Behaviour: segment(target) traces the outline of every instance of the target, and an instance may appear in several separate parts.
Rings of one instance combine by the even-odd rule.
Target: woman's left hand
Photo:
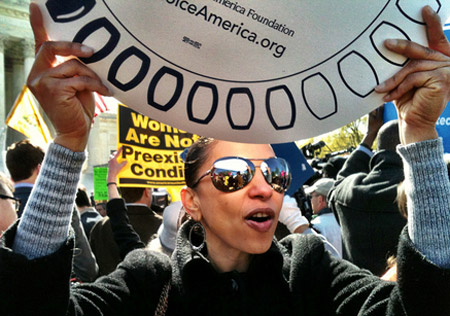
[[[417,142],[438,137],[435,126],[437,120],[442,113],[450,99],[450,45],[444,34],[439,16],[428,5],[422,11],[427,30],[429,48],[406,40],[387,40],[385,44],[387,48],[410,59],[407,65],[395,75],[376,88],[376,92],[387,93],[384,99],[387,103],[394,100],[398,111],[400,131],[402,144]]]

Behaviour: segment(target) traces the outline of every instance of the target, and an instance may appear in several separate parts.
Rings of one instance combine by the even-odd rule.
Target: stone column
[[[5,172],[5,168],[4,160],[5,150],[6,132],[7,128],[5,124],[5,107],[6,99],[5,94],[6,96],[5,85],[5,60],[4,56],[5,56],[4,52],[5,46],[4,44],[5,40],[5,36],[0,33],[0,123],[1,121],[0,128],[0,171]]]
[[[30,39],[27,39],[23,40],[23,46],[24,66],[24,75],[25,81],[31,69],[35,58],[35,48],[34,41]]]
[[[5,48],[5,42],[6,38],[4,35],[0,34],[0,122],[4,123],[5,119],[5,105],[6,99],[5,101],[6,96],[5,85],[5,56],[4,52]]]
[[[10,58],[12,70],[12,88],[13,102],[14,102],[16,98],[20,93],[25,83],[23,59],[19,57],[15,58]],[[14,104],[12,103],[7,105],[11,106]],[[7,102],[11,102],[8,99]]]

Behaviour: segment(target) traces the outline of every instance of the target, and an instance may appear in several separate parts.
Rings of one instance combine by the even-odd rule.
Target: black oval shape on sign
[[[91,11],[96,4],[96,0],[49,0],[45,4],[50,15],[54,22],[61,23],[65,23],[73,21],[81,18]]]
[[[226,109],[227,117],[231,127],[236,130],[248,130],[251,126],[253,122],[255,114],[255,103],[252,95],[250,89],[246,88],[231,88],[227,98]],[[234,121],[231,112],[231,105],[232,107],[231,101],[234,95],[236,95],[237,94],[246,94],[250,103],[250,117],[247,124],[245,125],[237,125]]]
[[[399,26],[393,24],[385,21],[384,21],[378,25],[370,35],[370,39],[373,47],[380,57],[389,63],[396,66],[403,67],[410,60],[402,55],[396,55],[393,57],[386,55],[377,45],[375,39],[378,34],[383,37],[386,32],[382,29],[388,30],[394,32],[398,34],[395,38],[408,40],[410,41],[411,39],[406,32],[402,30]]]
[[[284,85],[278,85],[280,86],[273,87],[268,89],[266,95],[266,108],[268,115],[270,121],[276,130],[280,130],[292,128],[294,126],[296,114],[296,109],[294,97],[288,87]],[[291,118],[288,124],[284,125],[281,125],[277,123],[272,112],[271,103],[271,96],[273,92],[278,90],[283,91],[289,100],[291,112]]]
[[[163,111],[167,111],[173,107],[176,103],[181,95],[184,81],[182,74],[168,67],[164,66],[158,71],[152,79],[148,90],[147,99],[148,104],[153,107],[159,110]],[[176,88],[172,97],[165,105],[161,105],[155,102],[155,89],[162,77],[166,75],[171,75],[176,78],[177,83],[176,84]]]
[[[196,123],[203,124],[207,124],[211,121],[215,114],[218,106],[218,92],[217,87],[213,84],[205,82],[197,81],[193,86],[189,94],[187,102],[187,112],[189,120]],[[211,108],[206,118],[202,119],[194,117],[193,108],[193,103],[194,97],[197,91],[201,87],[210,88],[212,96],[212,101]]]
[[[375,86],[379,84],[378,76],[374,67],[366,57],[355,51],[351,51],[339,60],[338,67],[339,74],[346,87],[354,94],[361,98],[365,98],[373,92]]]
[[[135,46],[131,46],[116,57],[111,66],[108,73],[108,81],[112,83],[115,86],[123,91],[127,91],[132,89],[141,83],[144,78],[148,72],[150,65],[150,58],[137,48]],[[116,79],[117,74],[122,64],[132,56],[139,58],[142,62],[141,66],[135,77],[128,82],[127,83],[123,83]]]
[[[105,18],[100,18],[87,24],[79,30],[79,32],[74,36],[73,42],[83,43],[90,35],[99,30],[103,28],[109,32],[111,36],[106,44],[89,58],[80,58],[80,60],[86,64],[96,62],[104,58],[110,54],[114,49],[117,45],[119,41],[121,36],[119,32],[112,23]]]

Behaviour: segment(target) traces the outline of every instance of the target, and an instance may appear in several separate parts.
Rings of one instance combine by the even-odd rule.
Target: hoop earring
[[[189,242],[192,249],[194,251],[198,253],[203,249],[206,243],[206,234],[205,230],[203,226],[200,222],[196,222],[191,228],[189,232]],[[198,237],[201,237],[201,241],[199,245],[194,245],[199,243],[198,242]],[[194,244],[193,238],[195,237],[196,241]]]

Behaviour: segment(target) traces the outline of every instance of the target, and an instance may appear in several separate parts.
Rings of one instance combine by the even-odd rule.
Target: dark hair
[[[122,198],[124,199],[126,203],[134,203],[141,199],[143,195],[146,188],[140,187],[121,187],[120,190]]]
[[[212,145],[213,145],[217,142],[214,138],[200,137],[189,149],[186,156],[184,168],[186,185],[189,187],[192,187],[198,179],[198,171],[205,161],[208,155]]]
[[[337,175],[342,168],[344,164],[347,159],[346,157],[338,156],[334,157],[331,157],[324,166],[322,170],[323,177],[324,176],[337,180],[336,179]]]
[[[79,187],[77,192],[75,202],[78,207],[87,207],[91,206],[91,204],[89,196],[85,187]]]
[[[15,182],[27,179],[31,176],[33,172],[43,160],[45,155],[43,149],[38,146],[33,145],[28,139],[14,143],[10,146],[7,151],[6,156],[6,165],[13,181]]]
[[[385,150],[396,151],[396,147],[400,144],[399,129],[397,120],[393,120],[384,124],[380,129],[377,136],[377,144],[378,150]]]

